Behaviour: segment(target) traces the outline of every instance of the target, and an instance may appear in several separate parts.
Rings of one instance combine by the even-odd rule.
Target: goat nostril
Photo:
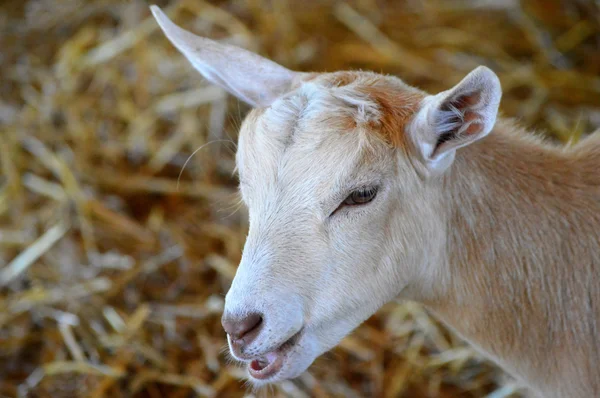
[[[226,316],[222,317],[222,325],[227,334],[234,340],[238,340],[242,338],[249,333],[257,329],[262,323],[263,318],[260,314],[256,313],[251,313],[242,318],[238,318]]]

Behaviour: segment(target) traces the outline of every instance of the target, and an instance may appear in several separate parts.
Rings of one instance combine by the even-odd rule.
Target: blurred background
[[[323,356],[299,379],[265,391],[253,392],[243,381],[244,374],[224,353],[226,342],[220,323],[223,299],[236,270],[247,230],[246,212],[238,200],[233,162],[238,128],[248,107],[205,82],[161,34],[144,0],[2,0],[0,12],[0,397],[237,397],[246,396],[309,397],[518,397],[520,387],[429,317],[420,306],[412,303],[387,305],[333,351]],[[504,90],[502,113],[555,140],[570,144],[600,126],[600,3],[592,0],[347,0],[222,0],[155,0],[176,23],[200,35],[250,48],[288,67],[305,71],[367,69],[396,75],[411,84],[432,92],[448,89],[478,64],[487,65],[499,74]]]

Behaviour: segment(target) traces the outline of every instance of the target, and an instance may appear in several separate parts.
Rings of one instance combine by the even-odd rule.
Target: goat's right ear
[[[220,86],[238,98],[255,107],[268,106],[277,98],[288,91],[295,76],[301,74],[289,70],[269,60],[247,50],[231,45],[219,43],[209,39],[197,36],[175,25],[157,6],[153,5],[150,8],[159,25],[167,37],[174,45],[206,79]]]
[[[480,66],[473,70],[461,81],[451,89],[438,94],[425,97],[410,127],[410,134],[419,151],[427,169],[431,172],[436,173],[442,172],[449,167],[453,160],[457,149],[470,144],[486,136],[492,129],[495,123],[502,93],[499,79],[493,71],[486,67]]]

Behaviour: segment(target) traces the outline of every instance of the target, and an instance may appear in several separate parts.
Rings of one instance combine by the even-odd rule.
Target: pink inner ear
[[[478,123],[472,123],[464,132],[464,134],[468,136],[471,135],[475,135],[479,134],[482,130],[483,127],[482,124]]]
[[[467,129],[463,130],[463,134],[468,136],[478,134],[482,131],[483,127],[482,123],[476,122],[479,117],[477,112],[471,110],[470,108],[478,104],[481,100],[481,96],[479,92],[475,92],[470,94],[464,95],[457,98],[456,103],[458,105],[457,108],[463,111],[463,117],[464,123],[468,125]]]
[[[480,102],[481,98],[481,96],[479,92],[475,92],[473,93],[467,94],[460,96],[454,101],[458,106],[458,108],[462,108],[464,106],[472,106],[476,105]]]
[[[476,112],[468,111],[464,113],[464,119],[465,123],[469,124],[466,130],[464,130],[464,134],[467,135],[475,135],[479,133],[480,133],[483,128],[482,124],[475,121],[478,119],[478,115]]]

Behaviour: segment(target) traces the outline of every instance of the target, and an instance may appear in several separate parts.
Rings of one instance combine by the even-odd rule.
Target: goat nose
[[[239,340],[251,333],[249,332],[258,331],[263,319],[261,315],[257,313],[252,313],[241,317],[223,316],[222,321],[222,325],[227,334],[234,340]]]

